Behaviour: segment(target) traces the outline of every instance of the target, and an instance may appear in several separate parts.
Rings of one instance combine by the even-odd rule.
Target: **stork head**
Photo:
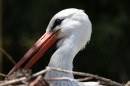
[[[90,40],[91,34],[91,29],[92,31],[91,24],[91,23],[87,15],[88,14],[85,14],[83,10],[81,10],[72,8],[70,9],[66,9],[62,11],[61,11],[55,15],[54,16],[51,20],[46,30],[46,32],[32,47],[14,67],[8,74],[9,75],[11,74],[30,57],[33,55],[34,55],[32,59],[30,61],[24,68],[25,69],[27,69],[31,67],[43,54],[50,46],[58,40],[57,45],[57,47],[60,47],[67,38],[74,39],[76,39],[76,44],[78,41],[79,46],[77,51],[78,51],[85,47],[86,43]]]
[[[71,36],[69,35],[72,35],[76,37],[77,37],[77,38],[81,43],[80,49],[83,49],[81,48],[85,47],[86,43],[89,42],[91,35],[92,30],[92,26],[90,21],[87,15],[88,14],[85,14],[83,10],[75,9],[76,8],[72,8],[70,9],[66,9],[61,11],[55,15],[54,16],[51,20],[46,30],[46,33],[53,33],[57,31],[58,31],[58,33],[56,39],[61,39],[58,43],[57,46],[59,47],[62,43],[63,42],[64,38],[69,37]],[[63,40],[62,39],[60,38],[63,38]]]

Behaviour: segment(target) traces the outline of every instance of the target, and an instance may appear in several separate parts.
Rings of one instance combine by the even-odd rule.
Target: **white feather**
[[[58,49],[56,51],[52,56],[48,66],[53,67],[60,68],[65,70],[69,70],[71,71],[73,67],[72,63],[75,56],[80,50],[84,48],[87,43],[90,39],[92,30],[92,26],[90,21],[87,15],[88,14],[85,14],[83,10],[81,10],[72,8],[70,9],[66,9],[62,11],[61,11],[54,16],[51,20],[47,28],[46,32],[49,33],[50,33],[52,27],[56,19],[64,19],[60,25],[54,28],[54,31],[60,30],[60,32],[57,37],[58,38],[62,38],[57,44]],[[74,78],[72,74],[68,74],[60,72],[54,71],[50,71],[45,74],[45,78],[49,78],[64,77]],[[70,81],[50,81],[49,83],[53,84],[55,86],[79,86],[79,83]],[[80,83],[80,86],[85,86],[83,85],[90,86],[102,86],[97,82],[95,82],[93,83],[88,82],[83,84]]]
[[[100,85],[99,82],[80,82],[79,85],[82,86],[102,86],[104,85]]]

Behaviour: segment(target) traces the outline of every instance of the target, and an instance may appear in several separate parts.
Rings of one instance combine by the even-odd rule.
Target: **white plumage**
[[[50,67],[54,67],[59,68],[66,70],[70,70],[71,71],[73,67],[72,63],[75,56],[80,50],[82,50],[89,41],[91,36],[92,30],[92,26],[90,21],[87,15],[88,14],[85,14],[83,10],[81,10],[72,8],[70,9],[66,9],[62,11],[61,11],[54,16],[51,20],[47,28],[46,33],[50,33],[55,31],[60,30],[57,35],[56,38],[60,39],[57,44],[57,48],[58,48],[54,54],[52,56],[48,66]],[[71,81],[49,81],[49,83],[53,84],[55,86],[85,86],[102,86],[97,82],[91,82],[79,83]],[[74,78],[72,74],[68,74],[55,71],[49,71],[45,74],[45,78],[49,78],[64,77]],[[56,26],[52,31],[52,28],[56,20],[57,19],[58,19],[62,20],[61,24]]]
[[[46,30],[46,33],[34,44],[22,58],[11,70],[8,74],[7,77],[9,76],[28,59],[31,57],[33,57],[32,58],[23,69],[26,70],[30,68],[45,52],[48,48],[52,46],[55,42],[57,42],[56,47],[57,45],[57,49],[54,53],[51,58],[48,66],[51,67],[60,68],[60,69],[72,71],[73,65],[73,60],[76,54],[85,47],[86,44],[90,41],[92,30],[92,26],[87,14],[85,14],[83,10],[75,9],[76,8],[72,8],[70,9],[66,9],[56,14],[51,20]],[[84,82],[66,81],[60,80],[62,81],[49,81],[49,83],[54,85],[55,86],[103,86],[96,82]],[[50,70],[45,74],[45,78],[61,78],[65,77],[74,79],[74,78],[73,74],[69,74],[52,70]]]

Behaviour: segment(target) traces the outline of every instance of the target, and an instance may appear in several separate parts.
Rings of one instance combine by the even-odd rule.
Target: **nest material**
[[[77,72],[65,70],[59,69],[60,68],[47,67],[47,68],[34,74],[33,73],[32,75],[30,70],[25,71],[23,70],[22,72],[19,70],[15,72],[7,78],[7,80],[0,83],[0,86],[53,86],[51,85],[46,81],[55,80],[53,81],[60,80],[66,80],[78,82],[84,80],[82,81],[94,78],[98,80],[100,84],[105,84],[105,86],[130,86],[130,85],[129,81],[127,84],[121,84],[106,78],[91,74],[87,73]],[[52,70],[65,73],[70,73],[76,75],[85,76],[85,78],[81,79],[74,79],[67,77],[50,78],[44,79],[41,75],[48,71],[52,71]],[[86,78],[86,77],[90,77],[91,78]]]
[[[6,78],[7,80],[11,80],[20,78],[26,76],[28,78],[30,78],[32,74],[32,71],[30,70],[18,70]]]
[[[5,81],[2,81],[0,84],[0,86],[50,86],[48,82],[47,84],[47,81],[43,79],[44,78],[40,75],[36,77],[32,77],[32,71],[30,70],[17,70],[17,71],[10,75],[11,76],[6,77]],[[27,78],[25,80],[17,81],[17,79],[23,78],[23,77]],[[11,84],[10,80],[11,81],[14,80]],[[16,79],[16,83],[15,81]]]

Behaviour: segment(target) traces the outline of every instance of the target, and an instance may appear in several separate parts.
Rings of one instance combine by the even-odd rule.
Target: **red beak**
[[[57,39],[55,39],[55,36],[57,32],[53,33],[52,35],[52,33],[48,34],[49,33],[46,33],[32,46],[29,50],[22,58],[12,69],[8,74],[7,77],[10,75],[16,70],[28,59],[33,55],[32,59],[30,60],[24,68],[24,70],[27,70],[28,69],[41,57],[49,47],[57,41]],[[35,54],[35,55],[32,54],[36,53]]]

